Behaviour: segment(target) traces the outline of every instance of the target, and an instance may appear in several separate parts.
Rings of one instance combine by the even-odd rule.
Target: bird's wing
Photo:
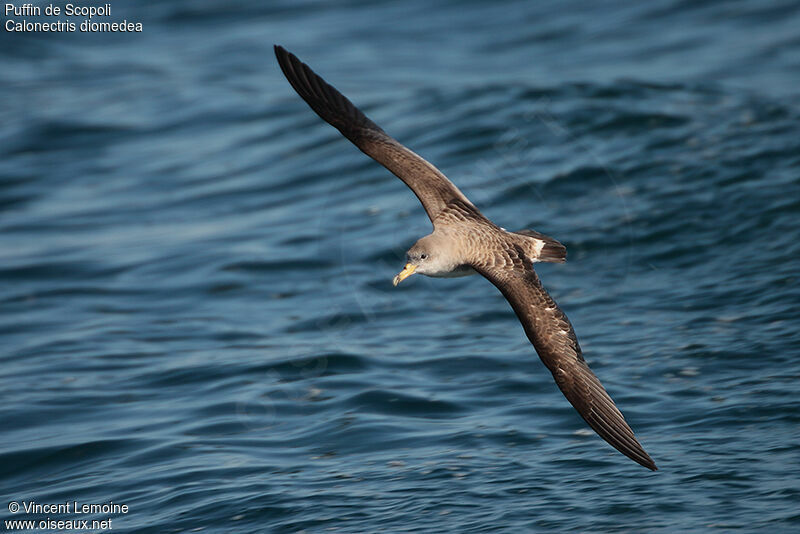
[[[493,265],[475,265],[475,269],[499,289],[512,306],[526,333],[541,359],[553,375],[558,386],[569,401],[594,431],[620,452],[641,465],[653,470],[658,468],[634,436],[633,432],[598,379],[585,362],[571,323],[567,317],[543,287],[530,262],[524,259],[521,253],[512,249],[496,258]]]
[[[337,129],[362,151],[385,167],[402,180],[414,193],[421,202],[431,221],[453,200],[459,200],[471,206],[469,201],[458,188],[430,163],[388,135],[336,89],[327,83],[310,68],[291,53],[276,44],[275,51],[278,62],[284,74],[294,89],[320,117]]]

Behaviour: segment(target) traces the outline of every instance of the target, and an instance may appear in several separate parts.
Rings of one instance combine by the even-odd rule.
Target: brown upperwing
[[[553,375],[558,386],[572,405],[596,433],[623,454],[645,467],[656,471],[656,465],[636,439],[630,427],[598,379],[583,359],[579,345],[570,321],[543,287],[531,264],[512,249],[508,251],[513,261],[497,261],[494,265],[472,266],[499,289],[511,305],[540,358]]]
[[[321,118],[336,128],[362,151],[385,167],[402,180],[414,193],[421,202],[431,221],[453,200],[459,200],[472,205],[462,192],[430,163],[389,136],[337,90],[326,82],[298,58],[280,46],[275,45],[275,53],[282,71],[294,89]]]

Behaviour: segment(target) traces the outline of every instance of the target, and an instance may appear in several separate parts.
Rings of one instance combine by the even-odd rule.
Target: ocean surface
[[[0,33],[0,521],[31,520],[43,532],[59,520],[112,521],[113,532],[505,532],[800,532],[800,3],[785,2],[506,2],[337,2],[113,1],[111,15],[92,20],[142,22],[142,33]],[[442,280],[415,276],[393,289],[406,249],[431,228],[413,193],[317,117],[283,79],[271,50],[275,42],[296,53],[390,133],[438,166],[496,223],[510,229],[534,228],[565,243],[569,262],[536,266],[542,281],[571,319],[588,360],[661,470],[651,473],[616,452],[590,430],[562,396],[500,293],[481,277]],[[74,503],[128,506],[75,515]],[[26,510],[32,502],[72,508]]]

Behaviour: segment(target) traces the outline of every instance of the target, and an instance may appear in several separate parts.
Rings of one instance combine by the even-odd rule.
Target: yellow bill
[[[396,286],[405,279],[410,276],[414,273],[417,267],[409,263],[408,262],[401,272],[396,275],[393,280],[393,285]]]

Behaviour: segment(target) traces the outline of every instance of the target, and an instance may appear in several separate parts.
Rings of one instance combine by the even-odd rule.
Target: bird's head
[[[451,271],[453,267],[447,256],[443,251],[447,250],[447,243],[438,235],[431,234],[420,239],[406,252],[406,264],[402,271],[395,276],[393,280],[393,285],[396,286],[402,281],[413,274],[417,273],[425,275],[434,276]]]

